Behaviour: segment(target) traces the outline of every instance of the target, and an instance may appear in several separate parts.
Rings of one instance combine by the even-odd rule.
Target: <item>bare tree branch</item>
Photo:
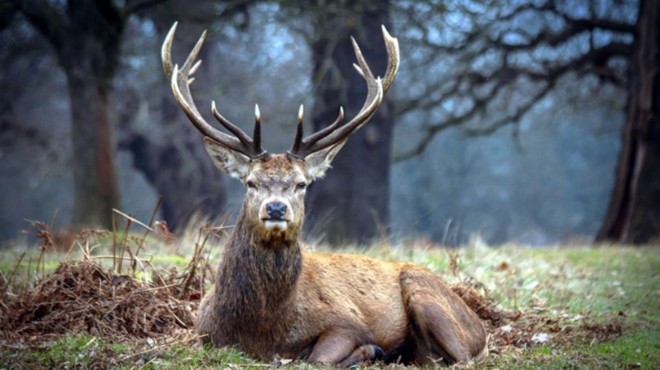
[[[484,127],[470,128],[466,128],[466,133],[471,136],[482,136],[491,134],[503,127],[508,125],[515,124],[520,121],[525,114],[538,102],[552,90],[556,84],[554,80],[545,86],[540,91],[535,94],[526,102],[517,108],[513,114],[507,115],[495,121]]]
[[[626,83],[626,76],[620,62],[628,59],[633,49],[629,39],[620,35],[632,35],[635,25],[614,19],[576,17],[556,7],[553,1],[543,3],[529,2],[507,9],[473,11],[462,5],[460,14],[451,14],[455,18],[465,17],[467,23],[476,22],[466,31],[455,35],[455,41],[438,38],[437,25],[404,6],[400,7],[424,36],[414,40],[413,50],[419,55],[422,49],[425,54],[420,58],[422,65],[426,60],[450,59],[444,71],[429,73],[421,83],[422,89],[407,97],[400,97],[396,110],[399,116],[428,112],[439,118],[423,125],[423,138],[409,151],[395,155],[394,162],[409,159],[423,152],[437,134],[447,128],[470,124],[464,131],[469,135],[488,135],[503,127],[516,124],[541,100],[555,89],[559,80],[571,72],[580,78],[588,75],[597,76],[601,82],[624,88]],[[502,99],[501,94],[516,91],[521,81],[536,87],[535,92],[525,99]],[[609,40],[601,38],[601,44],[594,43],[592,34],[597,30],[610,33]],[[524,27],[531,19],[537,19],[541,27]],[[477,115],[497,111],[510,113],[487,114],[489,119],[483,120]],[[444,23],[436,17],[433,22]],[[481,125],[473,125],[479,118]],[[620,60],[612,65],[612,60]]]

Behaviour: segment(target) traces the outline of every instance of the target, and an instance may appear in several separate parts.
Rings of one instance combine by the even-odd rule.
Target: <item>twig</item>
[[[127,248],[127,240],[132,218],[128,218],[127,220],[126,227],[124,231],[124,235],[121,242],[121,249],[119,263],[118,269],[118,273],[121,274],[122,264],[125,252]]]
[[[112,243],[113,263],[113,271],[117,271],[116,267],[116,220],[114,212],[112,215]]]
[[[84,261],[88,261],[91,260],[91,252],[89,246],[89,240],[85,239],[84,244],[80,244],[80,248],[82,253],[82,257]]]
[[[149,361],[145,362],[143,365],[138,368],[139,369],[143,369],[147,367],[149,365],[156,360],[156,358],[153,358],[149,359]]]
[[[186,323],[181,320],[169,307],[168,305],[164,305],[164,307],[175,319],[181,326],[181,327],[185,328],[187,327]]]
[[[163,196],[161,195],[160,195],[157,203],[152,213],[149,223],[150,228],[147,228],[141,240],[135,253],[136,257],[138,256],[143,246],[145,240],[150,231],[153,231],[153,228],[151,228],[153,225],[154,220],[163,200]]]
[[[132,252],[131,253],[130,245],[127,243],[126,242],[124,250],[128,253],[130,258],[128,259],[131,261],[131,265],[132,277],[135,278],[136,262],[136,258]],[[128,235],[128,230],[126,232]]]
[[[447,251],[447,253],[449,257],[449,261],[450,263],[449,268],[453,276],[457,278],[460,281],[459,257],[459,256],[457,252],[453,252]]]
[[[41,278],[45,277],[45,260],[44,256],[46,247],[42,246],[40,249],[40,252],[39,257],[37,263],[37,274],[39,274],[39,270],[41,266]]]
[[[188,264],[186,277],[183,284],[182,288],[179,293],[179,298],[182,298],[187,291],[196,273],[201,254],[203,250],[203,245],[196,244],[194,252],[189,264]]]
[[[25,284],[24,289],[28,289],[27,288],[31,279],[30,273],[31,271],[32,260],[32,256],[30,256],[28,260],[27,277]]]
[[[19,267],[26,254],[26,252],[23,252],[20,256],[18,260],[13,269],[9,275],[7,279],[7,286],[8,288],[11,284],[13,279],[16,274]]]
[[[92,343],[96,341],[96,337],[93,337],[90,341],[85,344],[82,348],[85,348],[92,344]]]
[[[125,218],[130,222],[137,224],[152,232],[153,232],[153,229],[149,226],[145,224],[131,216],[124,213],[118,210],[113,208],[113,212],[117,213]]]
[[[117,257],[110,255],[96,255],[98,256],[93,256],[90,258],[95,259],[110,259],[115,258],[119,259],[121,257]],[[138,257],[133,257],[132,259],[129,255],[129,257],[123,257],[124,260],[131,260],[136,258]],[[146,258],[145,260],[141,260],[141,262],[146,262]]]
[[[151,262],[152,261],[145,261],[149,266],[152,270],[152,272],[156,275],[158,279],[164,283],[165,281],[161,274],[158,271],[153,265]],[[177,284],[171,284],[175,286]],[[169,287],[171,286],[166,286]]]

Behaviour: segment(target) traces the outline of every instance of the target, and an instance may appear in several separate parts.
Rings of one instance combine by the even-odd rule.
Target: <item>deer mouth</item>
[[[288,225],[288,221],[283,219],[266,218],[268,219],[263,219],[264,225],[267,230],[272,231],[282,231],[286,230]]]

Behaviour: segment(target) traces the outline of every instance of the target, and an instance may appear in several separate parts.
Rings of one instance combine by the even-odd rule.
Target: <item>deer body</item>
[[[189,86],[198,64],[194,62],[202,42],[203,36],[180,69],[171,62],[170,50],[176,23],[163,44],[163,62],[178,103],[194,125],[204,134],[206,149],[218,168],[246,185],[246,195],[234,229],[226,245],[214,285],[201,301],[196,330],[217,347],[232,346],[268,361],[277,356],[345,366],[375,360],[427,363],[467,361],[483,352],[486,346],[486,333],[477,315],[432,272],[412,264],[377,261],[363,256],[335,254],[304,254],[301,233],[304,220],[304,198],[307,186],[324,175],[332,160],[351,134],[365,123],[376,110],[394,79],[398,65],[398,43],[383,29],[389,58],[384,80],[374,78],[356,44],[357,69],[367,82],[368,94],[362,109],[349,123],[341,125],[343,110],[333,125],[302,139],[302,106],[299,113],[296,138],[290,152],[270,155],[260,146],[260,115],[256,108],[255,135],[251,138],[221,115],[212,103],[213,114],[234,137],[213,128],[201,117],[191,97]]]
[[[219,281],[224,272],[236,274],[236,270],[227,269],[220,273],[214,289],[208,294],[200,307],[197,331],[208,336],[208,340],[218,346],[235,345],[240,349],[264,359],[272,359],[276,354],[285,358],[302,358],[317,362],[339,363],[351,354],[354,349],[366,344],[375,344],[386,353],[392,353],[405,344],[408,334],[396,268],[363,257],[340,255],[300,255],[298,247],[269,254],[270,261],[260,261],[261,266],[272,264],[274,274],[266,274],[261,270],[257,279],[251,280],[258,288],[253,290],[245,287],[241,275],[229,280]],[[338,351],[323,350],[323,346],[340,344],[344,347]],[[278,270],[278,261],[286,261],[285,271]],[[282,279],[267,280],[263,277],[277,275]],[[234,266],[250,269],[249,265]],[[335,282],[329,286],[328,281]]]

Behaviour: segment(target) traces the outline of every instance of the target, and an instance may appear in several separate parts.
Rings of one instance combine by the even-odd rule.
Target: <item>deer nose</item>
[[[282,202],[276,201],[272,202],[271,202],[266,205],[266,212],[269,218],[278,220],[283,218],[283,217],[286,213],[287,209],[287,205]]]

